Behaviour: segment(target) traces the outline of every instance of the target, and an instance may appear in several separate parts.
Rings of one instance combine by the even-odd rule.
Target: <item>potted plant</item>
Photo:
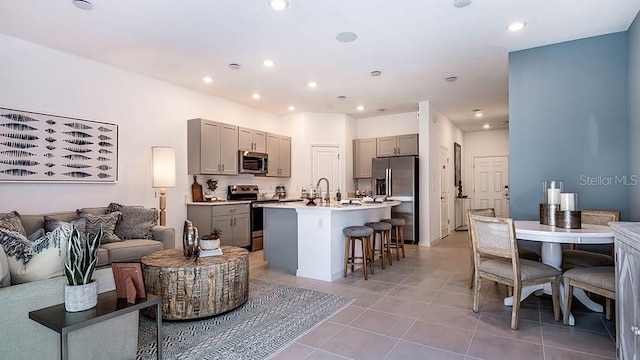
[[[222,230],[216,227],[212,230],[212,233],[208,235],[204,235],[200,240],[200,245],[201,249],[206,250],[210,250],[214,249],[219,248],[220,244],[220,236],[222,232]]]
[[[64,263],[64,272],[68,282],[65,286],[65,310],[69,312],[74,312],[83,311],[96,306],[97,302],[97,282],[92,279],[92,276],[98,261],[98,251],[103,233],[101,228],[98,234],[93,235],[89,234],[84,242],[81,240],[80,235],[76,227],[72,225],[71,232],[67,247],[66,257]]]
[[[215,201],[216,199],[214,193],[217,188],[218,184],[218,180],[209,179],[206,181],[207,187],[209,191],[205,192],[205,198],[210,201]]]

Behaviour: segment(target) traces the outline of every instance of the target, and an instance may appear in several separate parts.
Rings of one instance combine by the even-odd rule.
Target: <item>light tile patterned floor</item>
[[[574,310],[577,326],[569,327],[554,322],[550,297],[531,296],[522,304],[519,331],[510,330],[510,308],[503,305],[501,300],[505,295],[504,287],[487,283],[482,286],[481,311],[476,314],[471,310],[473,294],[467,285],[469,254],[467,232],[455,232],[433,247],[407,246],[407,257],[382,270],[378,260],[374,275],[364,282],[361,270],[332,283],[301,278],[278,271],[269,270],[262,258],[262,251],[252,253],[250,259],[250,277],[313,289],[356,299],[354,303],[280,353],[276,360],[303,359],[537,359],[549,360],[568,359],[593,360],[615,358],[615,320],[607,321],[603,315],[579,308]]]

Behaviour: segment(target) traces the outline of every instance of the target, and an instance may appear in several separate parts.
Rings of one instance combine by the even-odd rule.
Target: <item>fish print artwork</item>
[[[41,182],[93,182],[100,183],[118,181],[118,125],[104,122],[80,119],[5,108],[0,108],[0,182],[20,182],[24,181]]]

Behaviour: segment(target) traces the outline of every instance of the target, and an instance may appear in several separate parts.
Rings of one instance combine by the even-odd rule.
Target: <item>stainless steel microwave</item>
[[[239,153],[239,173],[246,174],[266,175],[268,171],[268,154],[264,153],[253,152],[240,150]]]

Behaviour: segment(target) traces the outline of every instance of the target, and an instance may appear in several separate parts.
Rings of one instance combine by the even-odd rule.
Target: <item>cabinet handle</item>
[[[230,226],[233,226],[233,219],[230,219]]]
[[[631,326],[631,330],[635,336],[640,336],[640,328],[639,328],[636,326]]]
[[[222,164],[222,171],[224,171],[224,164]]]
[[[221,166],[219,163],[217,166],[217,170],[220,171],[221,171]]]

